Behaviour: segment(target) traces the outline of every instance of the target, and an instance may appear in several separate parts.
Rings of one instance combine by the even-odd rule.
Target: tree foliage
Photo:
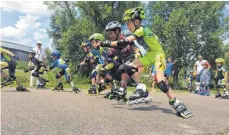
[[[90,35],[96,32],[103,33],[105,28],[106,24],[111,21],[121,21],[123,13],[126,9],[135,7],[140,5],[140,2],[128,2],[104,1],[97,2],[93,1],[87,2],[88,1],[67,2],[58,2],[44,2],[50,9],[55,11],[51,18],[50,28],[49,33],[50,37],[52,37],[54,42],[53,45],[56,49],[61,50],[64,56],[73,60],[77,62],[85,55],[82,53],[82,49],[79,47],[82,41],[88,39]]]
[[[195,1],[196,2],[188,1],[183,1],[176,2],[172,1],[157,1],[155,2],[149,2],[145,8],[146,10],[146,23],[157,36],[158,36],[167,56],[172,56],[179,61],[176,63],[175,82],[178,78],[178,74],[181,69],[185,67],[192,68],[198,54],[204,55],[204,59],[209,61],[211,65],[214,65],[215,58],[229,55],[223,53],[223,45],[221,39],[218,37],[229,30],[229,18],[225,18],[222,11],[225,7],[226,2],[217,2]],[[143,4],[141,2],[131,1],[127,2],[121,1],[80,1],[70,2],[54,1],[52,2],[44,2],[49,8],[49,9],[54,11],[50,19],[50,28],[48,31],[50,36],[53,40],[53,47],[61,51],[64,57],[72,59],[76,64],[84,57],[84,53],[82,53],[82,49],[79,47],[82,41],[88,38],[93,33],[97,32],[105,34],[104,29],[106,25],[109,21],[120,21],[121,23],[122,16],[125,10],[131,8],[136,7]]]

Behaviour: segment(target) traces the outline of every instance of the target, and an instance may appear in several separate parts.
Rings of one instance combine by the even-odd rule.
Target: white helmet
[[[37,45],[38,44],[42,45],[42,42],[41,41],[37,41]]]
[[[121,24],[120,23],[116,21],[111,21],[113,22],[109,22],[106,26],[105,30],[107,31],[112,30],[121,29]]]

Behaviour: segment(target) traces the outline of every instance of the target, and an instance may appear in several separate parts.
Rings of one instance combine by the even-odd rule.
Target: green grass
[[[75,85],[76,86],[81,89],[86,90],[87,90],[91,87],[90,83],[90,79],[89,79],[85,77],[80,77],[75,75],[73,80]],[[56,72],[58,72],[58,70],[54,70],[52,71],[47,73],[42,76],[50,81],[46,86],[48,88],[52,88],[56,86],[57,85],[57,81],[55,77]],[[26,73],[23,72],[23,70],[17,70],[16,73],[16,75],[20,80],[25,87],[29,87],[30,77],[30,72]],[[64,87],[67,88],[71,88],[71,86],[65,82],[65,78],[63,77],[62,76],[62,80],[64,83]],[[173,90],[173,93],[184,92],[189,92],[186,90]],[[128,87],[128,91],[132,92],[133,91],[135,90],[135,87]],[[215,94],[216,92],[216,90],[211,90],[211,94]],[[157,88],[155,88],[156,93],[157,92],[162,92]],[[151,87],[147,87],[148,90],[151,91]],[[16,87],[16,84],[12,84],[11,86]],[[36,83],[37,82],[34,82],[34,87]],[[108,89],[109,89],[108,85],[107,88]],[[8,72],[6,71],[5,71],[6,73]],[[147,86],[149,86],[148,84]]]

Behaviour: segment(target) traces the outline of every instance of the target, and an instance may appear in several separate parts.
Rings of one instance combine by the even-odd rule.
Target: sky
[[[51,47],[52,41],[48,36],[46,29],[48,29],[50,20],[49,18],[52,13],[52,11],[48,10],[46,5],[45,5],[40,1],[29,1],[25,2],[21,1],[8,1],[6,2],[0,2],[1,12],[1,23],[0,32],[1,40],[3,40],[17,43],[33,47],[35,47],[37,41],[41,41],[44,47]],[[229,3],[227,6],[226,4],[226,9],[224,10],[224,14],[229,17]]]

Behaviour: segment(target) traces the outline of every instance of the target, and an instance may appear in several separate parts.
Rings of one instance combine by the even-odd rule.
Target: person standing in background
[[[196,77],[196,91],[199,91],[200,83],[200,73],[203,68],[203,66],[202,65],[208,61],[204,60],[203,59],[201,55],[198,55],[198,59],[195,63],[194,68],[194,73]],[[208,68],[209,70],[211,66],[209,64]]]
[[[42,48],[42,42],[41,41],[37,41],[37,47],[36,47],[33,49],[36,53],[35,57],[39,60],[46,64],[46,58],[45,49]],[[30,82],[30,87],[33,87],[34,77],[33,78],[32,73],[35,71],[31,71]],[[39,85],[39,81],[37,79],[36,85]],[[30,62],[29,64],[31,64]]]

